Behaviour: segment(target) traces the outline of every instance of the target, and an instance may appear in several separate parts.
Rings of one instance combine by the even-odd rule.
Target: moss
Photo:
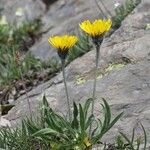
[[[113,63],[115,64],[109,63],[111,64],[108,64],[106,68],[103,68],[103,71],[101,71],[102,69],[98,71],[97,79],[101,79],[105,76],[112,72],[112,71],[119,70],[126,66],[126,64],[122,63]],[[80,85],[80,84],[84,84],[87,80],[95,78],[94,77],[95,71],[93,70],[95,69],[92,70],[89,72],[85,74],[81,75],[77,75],[75,78],[75,84]]]

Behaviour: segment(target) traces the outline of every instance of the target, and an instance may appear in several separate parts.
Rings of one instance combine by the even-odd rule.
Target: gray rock
[[[42,21],[44,25],[42,30],[44,31],[49,29],[49,31],[45,34],[43,35],[42,39],[38,42],[30,49],[33,54],[37,57],[41,58],[42,59],[46,59],[51,58],[57,56],[56,51],[51,48],[47,40],[49,36],[55,35],[58,34],[64,34],[72,32],[76,29],[78,28],[78,24],[85,19],[91,19],[103,17],[97,6],[95,2],[96,1],[90,0],[60,0],[62,1],[57,1],[57,2],[50,6],[50,8],[46,15],[45,14],[42,18]],[[114,7],[115,1],[108,0],[104,0],[104,3],[111,13],[114,13]],[[118,2],[125,2],[125,0],[121,0]]]
[[[115,126],[112,132],[120,130],[126,133],[130,134],[132,130],[132,127],[136,126],[137,123],[142,122],[147,131],[149,137],[150,130],[149,129],[150,116],[149,114],[150,100],[150,96],[149,92],[150,88],[150,79],[149,75],[150,71],[150,62],[143,61],[138,63],[134,65],[128,65],[121,69],[122,70],[117,70],[112,72],[101,79],[98,79],[97,86],[96,94],[97,96],[97,100],[95,106],[95,111],[94,109],[95,114],[99,116],[101,114],[101,110],[100,103],[102,102],[101,97],[105,98],[111,106],[113,111],[113,116],[123,111],[124,115],[122,119]],[[49,88],[39,95],[30,97],[32,109],[34,113],[39,111],[39,103],[42,99],[43,94],[45,94],[51,107],[60,112],[67,112],[65,92],[63,82],[58,84],[54,84]],[[75,81],[68,82],[68,86],[69,90],[70,100],[83,103],[87,98],[91,97],[93,85],[93,79],[91,78],[84,83],[77,85]],[[21,120],[19,119],[21,118],[15,119],[17,117],[22,117],[28,113],[28,105],[26,99],[21,98],[16,102],[16,106],[11,110],[7,116],[10,120],[13,119],[11,122],[13,124]],[[106,137],[109,142],[114,136],[114,134],[112,134]]]
[[[45,7],[43,3],[41,2],[43,1],[37,0],[12,0],[14,1],[6,0],[1,0],[0,3],[0,7],[4,9],[3,10],[1,13],[2,15],[6,16],[6,20],[10,23],[14,23],[18,26],[22,24],[22,23],[30,20],[34,20],[36,18],[41,17],[41,14],[42,16],[45,10]]]
[[[125,112],[121,119],[106,136],[103,140],[106,141],[111,142],[116,134],[119,130],[131,135],[132,129],[140,122],[143,124],[147,132],[148,142],[150,142],[150,127],[149,129],[150,121],[150,92],[149,94],[150,86],[150,64],[149,53],[150,47],[148,39],[150,38],[150,31],[143,28],[146,25],[150,11],[148,13],[147,10],[148,10],[147,5],[150,4],[149,1],[143,1],[138,7],[130,16],[126,18],[122,25],[110,38],[104,41],[101,50],[101,58],[99,68],[99,72],[103,72],[103,70],[108,70],[108,64],[111,63],[118,62],[125,57],[133,62],[121,68],[112,70],[103,75],[99,74],[97,84],[96,94],[97,98],[95,102],[95,107],[94,112],[97,116],[101,115],[101,105],[102,99],[100,98],[105,98],[111,106],[113,115],[115,115],[121,112]],[[93,83],[94,64],[95,56],[95,52],[94,50],[77,59],[70,64],[66,69],[67,78],[67,82],[69,93],[70,100],[73,101],[84,103],[84,101],[92,95]],[[67,113],[67,107],[66,99],[62,77],[61,73],[60,73],[50,81],[39,86],[30,92],[28,93],[33,111],[35,115],[39,110],[39,103],[41,103],[42,97],[45,94],[51,107],[58,111],[58,112]],[[10,111],[6,117],[10,120],[12,125],[20,122],[21,118],[28,114],[28,107],[26,97],[22,96],[17,100],[15,104],[16,106]],[[138,30],[133,27],[138,26]]]
[[[109,62],[112,62],[116,60],[124,59],[129,60],[133,62],[139,61],[145,59],[149,59],[150,51],[150,44],[149,40],[150,36],[150,30],[146,30],[146,26],[150,21],[150,4],[148,1],[144,0],[143,0],[141,4],[124,20],[121,27],[109,38],[103,43],[103,47],[101,50],[101,57]]]
[[[11,127],[10,121],[1,116],[0,117],[0,127]]]

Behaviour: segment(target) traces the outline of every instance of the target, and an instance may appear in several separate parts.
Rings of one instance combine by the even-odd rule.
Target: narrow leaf
[[[128,138],[124,133],[120,132],[120,133],[125,140],[127,141],[130,146],[132,150],[135,150],[134,147],[131,142]]]
[[[79,127],[79,122],[77,116],[78,118],[78,109],[76,103],[74,101],[73,105],[73,109],[74,107],[73,112],[73,118],[72,125],[71,125],[73,128],[78,129]]]
[[[122,117],[123,113],[121,113],[109,124],[109,128],[108,126],[107,131],[120,119]]]
[[[144,150],[146,150],[147,142],[147,136],[144,126],[141,124],[142,129],[144,133]]]
[[[84,112],[82,107],[80,103],[79,105],[79,109],[80,117],[80,124],[82,134],[84,131],[85,133],[85,123]]]

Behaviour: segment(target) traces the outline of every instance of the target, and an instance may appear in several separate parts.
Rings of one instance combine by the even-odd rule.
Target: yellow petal
[[[62,36],[53,36],[48,38],[49,43],[55,48],[60,51],[64,51],[68,50],[72,47],[74,46],[78,39],[76,36],[64,35]]]
[[[93,21],[95,22],[91,22],[88,20],[83,21],[80,25],[79,23],[79,25],[81,29],[92,37],[95,37],[100,36],[109,31],[111,27],[112,23],[110,19],[106,20],[99,19],[97,20]]]

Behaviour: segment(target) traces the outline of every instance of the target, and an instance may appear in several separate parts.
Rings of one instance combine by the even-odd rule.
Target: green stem
[[[96,96],[96,88],[97,78],[98,70],[99,56],[99,52],[100,46],[98,43],[96,46],[96,60],[95,65],[96,63],[95,69],[94,82],[93,86],[93,90],[92,99],[93,97],[92,105],[91,114],[95,113],[94,112],[94,108]],[[92,123],[90,126],[89,135],[91,135]]]
[[[93,97],[92,109],[91,113],[92,112],[93,115],[94,105],[94,101],[96,97],[95,94],[96,96],[96,87],[97,79],[98,69],[99,55],[99,47],[101,46],[97,45],[96,48],[96,60],[95,65],[96,63],[95,72],[94,79],[93,92],[92,99]]]
[[[69,116],[70,122],[71,120],[71,111],[70,107],[71,109],[70,105],[69,96],[66,82],[65,71],[65,59],[61,59],[62,67],[62,71],[64,82],[65,89],[67,100],[68,110]]]

